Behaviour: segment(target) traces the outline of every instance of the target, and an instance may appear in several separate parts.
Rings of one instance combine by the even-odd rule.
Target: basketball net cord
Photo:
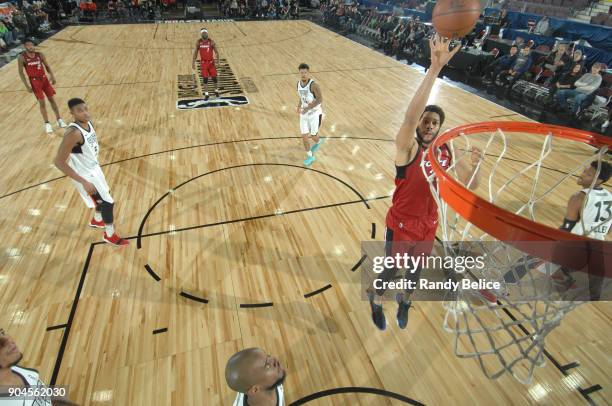
[[[498,299],[494,303],[484,298],[481,291],[460,288],[447,296],[444,305],[446,312],[443,325],[445,330],[454,334],[454,351],[457,356],[463,358],[476,358],[484,374],[492,380],[509,373],[523,384],[531,383],[535,367],[545,364],[545,337],[558,326],[565,315],[583,302],[587,288],[576,288],[573,278],[559,266],[529,255],[502,241],[498,241],[455,213],[440,196],[435,174],[427,175],[425,165],[421,165],[439,210],[444,256],[455,256],[476,252],[485,253],[485,266],[481,271],[472,269],[467,275],[474,280],[483,279],[500,282],[501,289],[490,292]],[[536,221],[536,205],[570,177],[574,176],[595,159],[598,163],[597,173],[588,191],[594,188],[607,147],[602,148],[549,187],[538,194],[543,161],[551,154],[553,137],[550,133],[544,138],[538,159],[515,173],[497,189],[493,185],[499,166],[507,151],[507,140],[503,131],[499,129],[490,134],[476,165],[477,169],[467,183],[468,189],[474,181],[476,172],[481,170],[486,153],[496,140],[501,143],[501,152],[493,163],[486,184],[488,201],[495,204],[514,182],[528,180],[532,181],[526,201],[514,212]],[[469,138],[462,135],[467,145],[460,157],[454,161],[448,171],[457,177],[456,167],[459,162],[472,154]],[[455,148],[451,139],[449,146],[455,158]],[[612,221],[612,216],[596,226],[600,226]],[[587,235],[591,229],[586,230],[581,216],[582,228]],[[512,200],[519,198],[513,194]],[[584,198],[583,210],[587,202]]]

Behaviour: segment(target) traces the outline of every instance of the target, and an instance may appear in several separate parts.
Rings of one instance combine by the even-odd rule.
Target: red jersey
[[[22,53],[26,73],[29,78],[42,78],[46,77],[46,75],[40,54],[37,52],[34,53],[35,56],[29,57],[27,51]]]
[[[422,165],[424,165],[429,176],[433,172],[430,163],[427,159],[423,160],[425,150],[419,145],[419,149],[413,161],[403,166],[396,166],[397,173],[395,181],[396,188],[392,198],[392,205],[387,214],[386,225],[390,230],[397,230],[403,228],[403,223],[412,223],[416,220],[425,223],[430,227],[436,227],[438,217],[437,204],[431,192],[429,184],[422,170]],[[444,144],[438,150],[438,161],[445,170],[450,167],[452,159],[451,150]]]
[[[210,39],[200,39],[199,42],[199,49],[200,61],[203,62],[207,61],[211,61],[214,59],[213,50],[213,41]]]

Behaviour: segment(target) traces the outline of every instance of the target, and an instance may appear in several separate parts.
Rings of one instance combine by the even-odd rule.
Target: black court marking
[[[330,289],[332,286],[333,285],[329,284],[325,286],[312,292],[305,294],[304,293],[304,298],[309,298],[325,291],[326,290]]]
[[[157,32],[160,25],[161,24],[156,24],[153,36],[153,39],[156,39]]]
[[[186,291],[181,291],[179,295],[185,298],[198,302],[206,304],[210,301],[207,299],[198,297],[185,292]]]
[[[239,24],[237,24],[234,20],[233,24],[242,34],[245,38],[247,35],[242,29]]]
[[[79,282],[73,301],[67,323],[65,332],[62,337],[62,339],[54,367],[53,373],[50,381],[50,385],[55,385],[57,380],[63,357],[72,326],[85,279],[94,249],[94,245],[91,244],[85,261]]]
[[[561,368],[565,375],[567,375],[565,372],[569,370],[577,367],[581,365],[577,362],[572,362],[565,365],[563,365],[559,368]]]
[[[67,327],[67,324],[62,324],[58,325],[47,327],[46,331],[51,331],[64,328]]]
[[[371,225],[371,239],[375,239],[376,235],[376,225],[377,224],[373,223]]]
[[[167,332],[168,330],[168,328],[161,328],[159,329],[153,330],[152,334],[154,335]]]
[[[577,389],[580,393],[588,403],[588,404],[592,406],[596,406],[596,403],[591,399],[590,394],[600,390],[602,389],[601,385],[597,384],[585,389],[579,388]]]
[[[145,264],[144,266],[146,270],[149,274],[150,275],[158,282],[162,279],[152,270],[152,268],[148,265],[150,264]]]
[[[497,118],[508,117],[519,115],[521,115],[518,113],[513,113],[509,114],[499,115],[494,116],[490,116],[489,119]]]
[[[314,400],[339,394],[354,393],[361,393],[372,394],[394,399],[409,404],[419,406],[425,406],[424,404],[400,394],[382,389],[366,387],[342,387],[322,391],[311,394],[291,403],[289,406],[298,406]]]
[[[354,272],[360,267],[367,257],[368,256],[364,254],[360,259],[351,269],[352,272]]]
[[[187,184],[195,180],[208,175],[228,170],[245,167],[268,166],[274,166],[291,167],[314,172],[330,177],[348,188],[359,197],[360,201],[362,201],[366,208],[370,209],[366,199],[352,186],[337,177],[320,170],[315,169],[298,165],[278,163],[256,163],[254,164],[250,164],[236,165],[218,169],[196,176],[185,181],[172,189],[172,192]],[[137,241],[137,248],[142,249],[142,240],[141,242],[144,227],[148,218],[157,205],[171,193],[167,192],[159,198],[148,210],[142,220],[138,230]],[[265,215],[269,217],[273,215]],[[193,227],[190,229],[197,228],[198,227]]]
[[[266,302],[264,303],[260,303],[244,304],[240,304],[240,308],[254,308],[271,307],[273,306],[273,302]]]

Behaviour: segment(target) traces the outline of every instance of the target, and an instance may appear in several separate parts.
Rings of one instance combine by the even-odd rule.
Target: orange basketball
[[[438,0],[433,11],[432,22],[438,34],[451,39],[456,38],[462,38],[472,30],[479,17],[481,11],[480,0]]]

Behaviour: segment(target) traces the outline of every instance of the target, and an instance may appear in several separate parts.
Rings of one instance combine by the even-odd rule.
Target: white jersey
[[[575,234],[582,235],[595,239],[604,240],[609,231],[612,224],[612,220],[606,222],[612,215],[612,193],[606,189],[601,188],[597,189],[583,189],[582,191],[585,195],[585,204],[580,218],[570,232]]]
[[[52,403],[50,398],[39,397],[34,399],[29,399],[25,400],[23,397],[19,397],[12,399],[8,398],[8,394],[0,393],[0,405],[5,406],[51,406]],[[23,382],[23,386],[26,387],[38,386],[39,387],[46,386],[45,383],[40,380],[38,371],[16,366],[11,367],[12,372],[20,376]]]
[[[314,83],[314,79],[310,79],[305,86],[302,86],[301,79],[297,84],[297,89],[301,102],[301,108],[305,108],[312,102],[317,99],[311,89],[312,84]],[[320,103],[317,106],[309,110],[307,114],[312,115],[318,115],[322,114],[322,107]]]
[[[282,384],[276,387],[277,398],[279,400],[277,401],[276,406],[285,406],[284,393],[284,389]],[[248,406],[247,399],[248,401],[246,394],[242,393],[238,393],[238,394],[233,404],[233,406]]]
[[[73,127],[80,131],[84,141],[82,145],[75,146],[71,152],[68,165],[80,175],[90,173],[96,170],[99,166],[98,160],[99,146],[94,128],[91,122],[88,122],[88,129],[84,129],[79,124],[72,122],[68,127]]]

